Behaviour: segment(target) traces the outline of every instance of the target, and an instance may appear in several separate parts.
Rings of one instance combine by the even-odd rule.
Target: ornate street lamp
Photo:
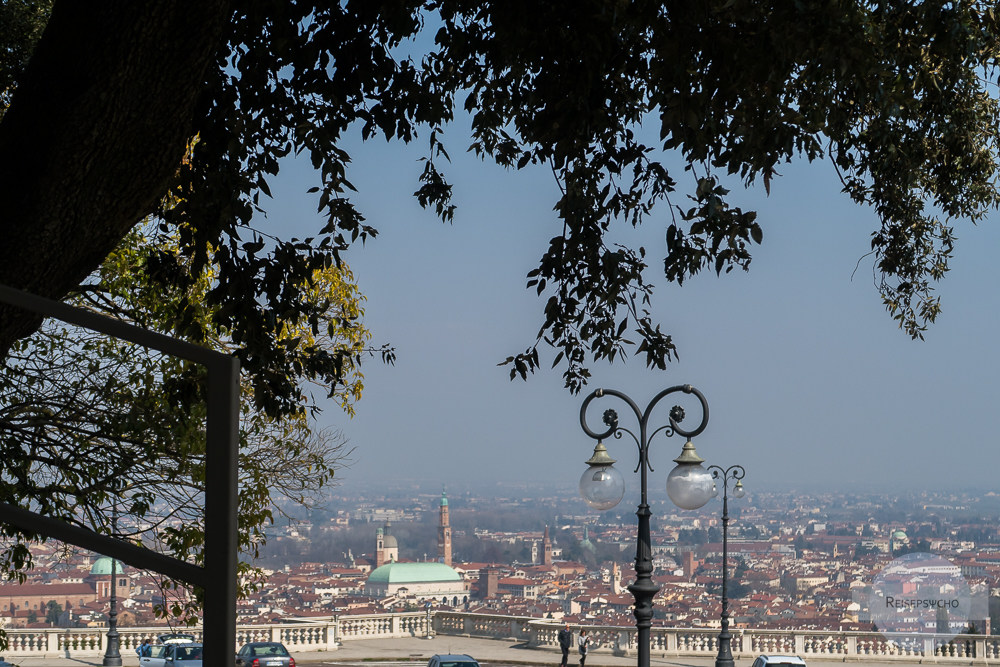
[[[712,474],[700,465],[703,460],[698,456],[690,439],[701,433],[707,425],[709,414],[707,401],[701,393],[690,385],[679,385],[660,391],[642,411],[631,398],[615,390],[597,389],[584,400],[579,417],[585,434],[598,441],[579,486],[581,495],[590,506],[602,511],[617,506],[624,494],[624,480],[620,472],[613,467],[615,460],[610,457],[602,441],[610,436],[621,438],[623,433],[630,435],[638,446],[639,460],[635,471],[640,473],[641,500],[636,513],[638,518],[637,544],[635,561],[636,581],[628,587],[635,599],[634,613],[638,637],[638,667],[650,667],[650,630],[653,614],[653,599],[660,587],[652,581],[652,564],[650,540],[650,511],[647,499],[647,470],[652,471],[648,457],[649,441],[661,431],[667,438],[676,434],[688,438],[679,457],[674,460],[678,465],[667,478],[667,494],[682,509],[695,509],[707,503],[716,492]],[[673,406],[668,415],[669,423],[650,432],[648,423],[652,410],[664,397],[678,392],[694,395],[701,404],[702,418],[697,427],[687,431],[678,425],[686,416],[681,406]],[[592,400],[606,396],[619,398],[631,408],[639,423],[639,435],[619,425],[617,412],[612,409],[605,410],[602,420],[607,429],[598,433],[589,428],[586,421],[586,412]]]
[[[729,631],[729,617],[727,591],[728,567],[728,525],[729,521],[728,506],[728,486],[730,481],[736,481],[733,491],[734,498],[741,498],[746,494],[741,482],[746,472],[741,465],[734,465],[724,469],[716,465],[710,465],[708,469],[715,480],[721,480],[723,492],[723,506],[722,521],[723,527],[722,596],[721,629],[718,638],[718,653],[715,663],[716,667],[734,667],[734,662],[731,650],[731,635]]]

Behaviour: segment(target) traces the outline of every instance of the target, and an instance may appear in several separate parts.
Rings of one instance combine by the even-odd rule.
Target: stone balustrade
[[[240,625],[237,629],[237,646],[250,641],[281,641],[293,652],[334,651],[342,644],[353,640],[425,637],[428,633],[515,641],[540,650],[558,651],[557,633],[561,623],[536,618],[440,611],[369,615],[337,615],[321,620],[264,625]],[[813,660],[822,659],[863,663],[867,660],[966,664],[973,661],[1000,660],[1000,636],[962,635],[949,639],[928,636],[917,639],[872,633],[833,631],[777,631],[734,628],[731,648],[735,657],[744,659],[764,653],[793,653]],[[88,629],[7,629],[8,657],[72,657],[87,658],[103,655],[106,648],[106,628]],[[717,629],[652,628],[651,633],[651,654],[655,656],[714,656],[717,652]],[[594,642],[594,651],[623,655],[636,654],[636,632],[634,627],[571,625],[575,633],[586,627]],[[120,628],[120,652],[126,656],[147,637],[154,638],[166,628],[129,628]],[[183,629],[201,639],[201,628]]]
[[[859,662],[873,659],[916,663],[923,662],[966,664],[974,660],[992,660],[1000,657],[1000,636],[962,635],[952,638],[928,636],[915,639],[910,636],[846,631],[806,631],[757,630],[733,628],[731,648],[735,657],[744,659],[767,653],[798,654],[811,660],[824,659]],[[557,633],[561,626],[558,622],[522,617],[509,617],[439,611],[434,618],[434,630],[440,634],[523,641],[533,648],[558,650]],[[662,657],[683,656],[714,656],[718,653],[717,629],[655,628],[651,628],[651,654]],[[586,627],[599,653],[608,652],[617,655],[635,655],[637,635],[634,627],[570,625],[574,633]]]

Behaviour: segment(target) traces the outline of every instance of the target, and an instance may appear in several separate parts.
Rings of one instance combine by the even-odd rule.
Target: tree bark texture
[[[207,69],[214,64],[231,10],[230,0],[160,0],[151,2],[79,0],[59,0],[0,126],[0,282],[58,300],[93,271],[134,224],[152,211],[182,159],[202,93]],[[0,353],[5,354],[14,340],[30,333],[38,324],[37,318],[10,308],[0,308]]]

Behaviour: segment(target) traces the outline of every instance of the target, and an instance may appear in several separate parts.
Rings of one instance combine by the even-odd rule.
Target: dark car
[[[469,655],[461,654],[440,654],[432,656],[428,663],[427,667],[480,667],[478,662]]]
[[[283,644],[279,642],[255,642],[246,644],[240,648],[236,655],[236,667],[295,667],[295,661]]]

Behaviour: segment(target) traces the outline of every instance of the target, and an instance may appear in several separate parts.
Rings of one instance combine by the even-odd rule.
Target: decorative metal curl
[[[629,396],[616,390],[604,389],[597,389],[586,397],[581,407],[580,420],[584,432],[593,439],[602,440],[614,435],[619,439],[624,432],[631,435],[639,448],[640,460],[637,470],[645,464],[648,468],[648,445],[653,436],[663,431],[668,438],[676,434],[689,438],[696,436],[706,428],[710,416],[707,401],[702,393],[690,385],[677,385],[658,392],[643,411]],[[702,410],[702,418],[699,424],[690,430],[682,428],[680,424],[686,417],[685,409],[677,405],[672,407],[668,415],[669,424],[661,426],[650,433],[648,429],[648,421],[655,406],[665,397],[678,392],[694,395],[700,403]],[[638,435],[620,426],[617,412],[613,409],[604,410],[602,421],[608,428],[602,432],[594,431],[587,425],[586,416],[587,410],[593,399],[609,396],[619,398],[631,408],[639,423],[639,431]]]

